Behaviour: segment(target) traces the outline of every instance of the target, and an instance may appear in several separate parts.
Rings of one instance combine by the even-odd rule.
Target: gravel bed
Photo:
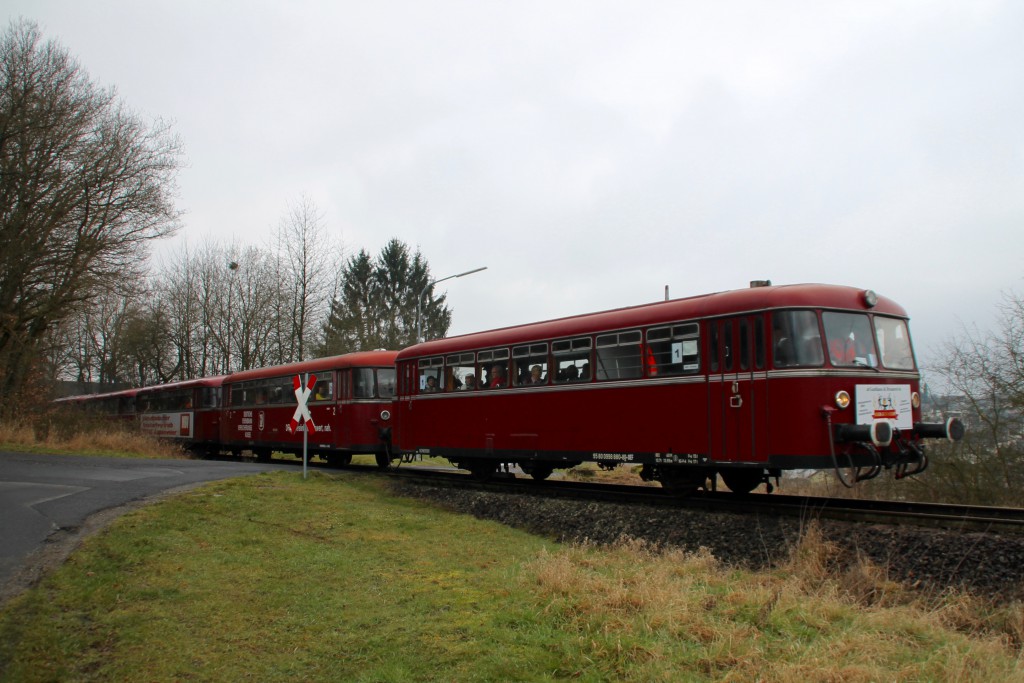
[[[764,568],[785,561],[807,522],[793,518],[748,514],[718,513],[549,498],[522,494],[503,494],[455,489],[403,482],[395,484],[398,494],[434,502],[447,509],[496,521],[562,542],[591,542],[608,545],[628,536],[664,547],[674,547],[694,551],[704,546],[723,563],[754,569]],[[968,533],[908,527],[857,524],[824,520],[819,523],[823,538],[838,547],[837,566],[847,565],[860,557],[868,557],[876,566],[887,569],[888,577],[918,591],[939,592],[954,588],[997,600],[1024,599],[1024,536]]]

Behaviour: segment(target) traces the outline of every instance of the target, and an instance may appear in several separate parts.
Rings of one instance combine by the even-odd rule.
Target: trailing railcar
[[[747,493],[787,469],[834,469],[847,485],[891,468],[899,478],[926,468],[925,438],[961,438],[964,429],[956,419],[935,425],[922,422],[917,368],[904,308],[869,290],[829,285],[774,286],[757,282],[748,288],[429,341],[403,350],[397,355],[396,455],[440,455],[484,478],[504,463],[514,464],[541,480],[557,469],[592,461],[609,468],[624,464],[640,464],[642,477],[685,492],[707,485],[719,474],[731,490]]]
[[[135,403],[141,432],[180,443],[187,449],[201,455],[213,455],[220,451],[220,433],[223,375],[147,387],[137,390]]]
[[[308,434],[308,454],[318,455],[335,464],[349,464],[353,454],[374,454],[380,466],[388,466],[390,459],[391,421],[396,382],[394,361],[397,353],[392,351],[362,352],[234,373],[225,378],[223,385],[224,408],[220,437],[222,447],[235,453],[249,449],[259,458],[267,459],[274,450],[301,455],[306,424],[293,424],[297,407],[294,383],[296,376],[304,383],[309,376],[310,390],[307,405],[313,424]]]
[[[136,419],[136,401],[137,389],[128,389],[98,394],[87,394],[64,397],[54,400],[54,405],[61,408],[71,408],[112,420],[117,423],[125,425],[132,425]]]

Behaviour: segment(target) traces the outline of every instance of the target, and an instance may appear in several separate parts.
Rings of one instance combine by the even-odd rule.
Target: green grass
[[[706,554],[665,553],[630,543],[615,548],[565,547],[501,526],[391,496],[382,481],[352,473],[313,473],[306,482],[294,473],[274,473],[217,483],[127,515],[90,540],[40,586],[8,604],[0,614],[0,679],[13,681],[314,680],[364,681],[663,680],[1021,681],[1019,606],[983,610],[964,597],[921,606],[866,570],[838,581],[818,572],[828,545],[812,538],[790,566],[768,574],[727,570]],[[842,585],[872,587],[859,593],[843,592]]]

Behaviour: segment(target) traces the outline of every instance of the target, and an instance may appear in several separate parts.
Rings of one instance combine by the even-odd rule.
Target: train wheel
[[[764,473],[760,470],[739,469],[721,470],[720,474],[725,484],[733,493],[744,494],[751,492],[761,484],[764,480]]]
[[[664,488],[677,495],[690,495],[702,487],[707,487],[707,471],[687,468],[674,468],[664,467],[658,473],[657,478]]]
[[[350,465],[352,460],[352,454],[348,453],[342,453],[338,454],[329,454],[326,456],[329,464],[333,466],[342,467]]]
[[[379,469],[387,469],[390,467],[391,459],[390,455],[386,453],[378,453],[376,456],[376,464]]]
[[[479,480],[486,480],[491,478],[495,473],[497,469],[497,462],[489,460],[475,460],[464,465],[470,472],[473,477]]]
[[[544,480],[551,476],[554,470],[552,466],[536,465],[531,468],[529,473],[532,478],[539,481]]]

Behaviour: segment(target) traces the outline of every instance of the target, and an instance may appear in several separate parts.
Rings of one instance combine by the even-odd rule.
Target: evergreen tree
[[[416,342],[418,296],[423,295],[421,313],[424,333],[428,338],[443,337],[451,325],[451,312],[445,304],[445,295],[434,298],[430,280],[429,267],[419,251],[412,254],[408,246],[393,238],[374,260],[364,249],[349,259],[343,270],[340,295],[332,302],[330,313],[324,327],[323,356],[375,349],[398,349]]]

